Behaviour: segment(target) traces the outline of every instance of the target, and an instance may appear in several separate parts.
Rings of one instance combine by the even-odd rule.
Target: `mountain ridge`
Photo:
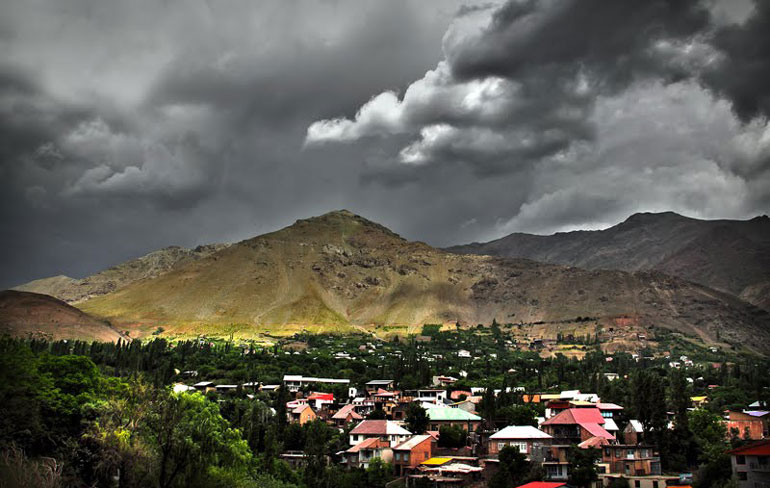
[[[654,270],[663,272],[738,296],[762,308],[770,309],[770,297],[759,292],[770,287],[770,217],[760,216],[747,220],[704,220],[687,217],[672,212],[654,213],[636,213],[617,225],[601,230],[564,232],[547,235],[515,233],[484,243],[474,243],[446,248],[451,252],[527,258],[543,262],[583,267],[587,269]]]
[[[425,323],[460,323],[466,325],[497,322],[531,323],[568,321],[580,316],[596,317],[607,326],[623,316],[640,327],[661,327],[703,338],[707,342],[721,339],[763,350],[768,340],[755,345],[749,338],[770,338],[768,318],[735,297],[655,271],[633,272],[590,270],[518,259],[455,254],[419,242],[409,241],[379,224],[346,211],[337,211],[298,221],[285,228],[236,243],[200,259],[188,261],[155,278],[138,281],[106,295],[95,297],[78,304],[83,311],[145,334],[159,326],[169,333],[187,335],[217,331],[276,331],[305,330],[344,331],[418,327]]]

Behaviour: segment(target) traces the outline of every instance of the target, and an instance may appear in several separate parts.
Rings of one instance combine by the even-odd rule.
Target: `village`
[[[520,386],[497,389],[478,387],[458,387],[458,377],[436,374],[424,388],[402,390],[394,379],[371,379],[361,384],[353,384],[350,379],[285,374],[279,384],[244,383],[240,384],[216,384],[211,381],[173,384],[174,392],[196,391],[215,396],[246,392],[247,397],[282,394],[286,423],[302,426],[312,422],[322,422],[339,430],[347,441],[347,448],[325,458],[327,463],[336,462],[348,469],[367,468],[375,464],[387,466],[399,486],[514,486],[504,483],[510,479],[531,479],[520,485],[528,488],[557,488],[577,485],[596,488],[640,488],[691,487],[694,475],[689,471],[666,472],[656,440],[661,438],[647,420],[632,417],[627,406],[604,401],[595,393],[570,390],[555,392],[531,392]],[[725,452],[731,457],[732,475],[737,488],[770,488],[770,412],[766,403],[758,400],[739,409],[724,410],[720,420],[722,430],[740,447]],[[279,457],[294,468],[301,469],[308,459],[306,452],[286,450]],[[508,403],[519,423],[500,422],[500,415],[490,414],[495,402]],[[688,413],[697,413],[709,404],[709,395],[686,397]],[[668,362],[668,368],[684,371],[694,363],[685,356]],[[664,428],[676,433],[677,413],[666,410]],[[506,473],[516,466],[517,459],[526,463],[528,473]],[[611,382],[621,379],[617,373],[603,373],[604,380]],[[186,371],[188,377],[197,377],[197,371]]]

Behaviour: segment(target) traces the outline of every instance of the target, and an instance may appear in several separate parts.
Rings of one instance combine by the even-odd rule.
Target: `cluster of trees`
[[[344,435],[320,421],[301,426],[286,423],[286,417],[278,415],[279,405],[287,399],[280,394],[271,407],[269,399],[249,399],[242,396],[208,398],[200,393],[176,393],[149,380],[153,375],[137,372],[121,376],[106,375],[89,357],[71,354],[57,355],[36,346],[36,352],[24,342],[3,338],[0,342],[0,480],[10,480],[18,487],[79,487],[96,486],[130,488],[214,487],[263,488],[361,486],[384,487],[393,469],[377,462],[367,470],[344,471],[331,462],[331,456],[346,444]],[[301,449],[306,455],[304,466],[294,471],[277,454],[287,449]]]
[[[65,486],[293,486],[382,486],[388,478],[388,467],[376,463],[368,470],[344,471],[336,465],[335,453],[346,447],[346,435],[317,421],[301,427],[286,423],[287,392],[248,398],[243,390],[227,396],[174,395],[167,385],[182,378],[180,371],[197,370],[195,381],[279,383],[284,374],[344,377],[358,386],[373,378],[394,378],[401,389],[427,386],[436,373],[461,378],[452,388],[487,387],[479,409],[489,428],[534,423],[542,408],[524,404],[521,393],[574,389],[597,392],[603,400],[627,406],[618,421],[620,426],[631,417],[642,421],[647,439],[659,447],[665,470],[673,472],[695,466],[698,488],[712,488],[724,483],[729,475],[728,444],[718,416],[725,408],[740,408],[757,399],[770,400],[769,362],[752,357],[734,357],[733,363],[714,367],[709,363],[683,372],[669,367],[664,359],[636,361],[624,352],[608,356],[596,349],[579,361],[560,356],[546,361],[533,352],[512,352],[505,347],[506,331],[497,324],[490,331],[460,330],[447,332],[431,326],[423,331],[433,339],[427,343],[409,339],[376,344],[376,351],[362,360],[337,360],[333,353],[343,350],[358,352],[358,346],[372,340],[370,336],[302,336],[310,350],[296,353],[277,347],[264,348],[248,343],[200,340],[170,343],[162,339],[114,343],[54,342],[0,339],[0,465],[13,472],[60,479]],[[410,432],[425,432],[428,422],[424,411],[411,407],[406,416]],[[301,450],[308,455],[302,468],[292,469],[277,455],[284,450]],[[711,400],[704,411],[689,412],[689,396],[707,393]],[[465,433],[445,431],[441,436],[444,445],[465,446]],[[472,350],[479,360],[461,359],[454,353],[460,347]],[[523,476],[513,456],[506,468],[510,476]],[[605,372],[618,373],[618,380],[606,381]],[[348,391],[339,386],[334,396],[345,397]]]

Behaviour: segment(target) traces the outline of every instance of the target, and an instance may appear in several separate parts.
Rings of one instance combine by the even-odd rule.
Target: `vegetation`
[[[429,385],[434,374],[451,375],[460,378],[451,389],[466,390],[472,386],[487,387],[479,411],[492,427],[531,424],[540,411],[524,402],[523,393],[578,389],[597,392],[603,400],[627,406],[616,421],[622,426],[629,417],[642,419],[648,439],[658,444],[666,473],[694,467],[697,488],[717,488],[729,480],[729,461],[724,453],[730,446],[718,415],[726,408],[769,397],[768,361],[751,356],[734,356],[717,366],[694,355],[695,364],[684,371],[669,367],[665,357],[635,360],[623,352],[609,356],[594,348],[580,361],[562,356],[543,360],[535,351],[513,351],[499,345],[513,339],[506,323],[498,331],[458,329],[433,332],[428,344],[409,338],[395,342],[376,341],[370,336],[297,335],[290,341],[307,345],[299,351],[278,344],[265,348],[249,342],[198,340],[172,343],[160,338],[147,342],[89,343],[74,341],[51,342],[0,338],[0,467],[4,476],[19,478],[18,486],[112,486],[119,475],[120,487],[235,486],[287,487],[382,486],[390,480],[391,468],[375,462],[366,470],[343,470],[336,453],[347,448],[347,434],[316,420],[302,426],[286,423],[287,390],[266,394],[241,388],[231,393],[173,393],[169,385],[177,381],[192,383],[202,380],[239,384],[248,382],[279,383],[284,373],[347,378],[357,387],[374,378],[393,378],[400,388]],[[496,482],[521,481],[529,471],[513,455]],[[461,429],[444,428],[439,435],[443,447],[463,447],[467,434]],[[572,458],[576,486],[592,477],[588,464],[579,454]],[[407,414],[410,431],[425,431],[424,412],[412,407]],[[305,465],[293,469],[279,457],[284,451],[304,451]],[[703,408],[688,412],[690,396],[709,394],[710,402]],[[470,350],[473,358],[459,358],[453,352],[460,348]],[[666,411],[674,412],[674,430],[667,429]],[[331,389],[337,398],[346,398],[346,386]],[[354,359],[335,359],[338,351],[348,351]],[[606,381],[606,372],[618,373],[618,380]]]

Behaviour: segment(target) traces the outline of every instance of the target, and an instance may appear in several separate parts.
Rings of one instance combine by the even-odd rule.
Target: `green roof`
[[[428,418],[433,421],[480,421],[481,417],[459,408],[445,407],[434,407],[426,410]]]

